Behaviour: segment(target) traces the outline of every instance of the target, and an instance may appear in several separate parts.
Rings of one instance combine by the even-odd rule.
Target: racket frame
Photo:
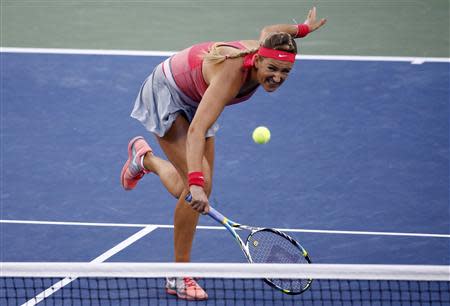
[[[265,228],[253,227],[245,225],[232,221],[210,206],[210,209],[208,215],[218,222],[222,224],[233,236],[239,245],[249,263],[254,263],[250,253],[248,245],[250,236],[251,237],[256,233],[262,231],[269,231],[273,233],[281,236],[289,241],[298,248],[302,255],[308,263],[311,263],[311,260],[306,250],[294,239],[285,233],[275,229],[271,228]],[[306,286],[303,287],[301,291],[291,291],[281,287],[272,282],[270,279],[265,278],[264,280],[267,284],[276,289],[281,291],[286,294],[293,295],[300,294],[309,289],[312,283],[313,279],[308,279]],[[250,231],[245,243],[237,233],[235,229],[244,229]]]

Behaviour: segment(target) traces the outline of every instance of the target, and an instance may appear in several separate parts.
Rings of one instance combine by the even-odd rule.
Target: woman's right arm
[[[217,66],[209,79],[209,86],[206,90],[188,130],[186,149],[188,172],[202,172],[202,163],[205,147],[205,136],[207,131],[219,117],[226,104],[234,98],[240,90],[242,78],[242,58],[229,59]],[[199,212],[204,213],[208,212],[209,208],[209,203],[205,191],[201,186],[195,185],[191,185],[190,190],[192,197],[191,206]]]

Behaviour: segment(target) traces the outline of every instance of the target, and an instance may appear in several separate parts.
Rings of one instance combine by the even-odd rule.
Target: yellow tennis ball
[[[267,127],[262,126],[258,126],[253,132],[252,137],[255,143],[260,144],[265,144],[270,141],[271,136],[270,131]]]

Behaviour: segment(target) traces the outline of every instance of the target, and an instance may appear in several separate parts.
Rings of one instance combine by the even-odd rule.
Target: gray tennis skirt
[[[170,128],[175,120],[179,115],[183,115],[190,123],[193,119],[199,104],[187,96],[179,89],[174,80],[170,68],[170,57],[154,69],[152,73],[144,82],[137,96],[131,116],[141,122],[147,130],[162,138]],[[220,127],[215,122],[208,130],[205,137],[213,137]]]

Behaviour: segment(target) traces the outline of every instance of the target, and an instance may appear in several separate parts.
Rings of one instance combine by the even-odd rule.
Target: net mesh
[[[32,264],[36,267],[21,266],[13,271],[11,266],[2,265],[2,275],[0,279],[0,305],[88,305],[331,305],[345,306],[350,305],[409,305],[426,306],[443,305],[450,306],[450,268],[446,266],[421,267],[411,266],[402,267],[396,266],[389,267],[348,265],[305,265],[284,265],[283,270],[277,265],[220,264],[216,265],[209,264],[185,265],[181,268],[178,264],[150,265],[121,264],[112,266],[107,264],[66,265],[59,263],[54,266],[48,264]],[[196,280],[208,292],[208,299],[204,301],[187,301],[166,293],[166,276],[180,277],[186,274],[201,276]],[[294,274],[299,277],[310,276],[315,279],[310,289],[301,295],[289,296],[268,286],[262,279],[267,277],[292,278]],[[408,269],[407,273],[399,274],[402,269]],[[359,269],[363,269],[357,273],[348,273]],[[327,271],[333,271],[327,276]]]

